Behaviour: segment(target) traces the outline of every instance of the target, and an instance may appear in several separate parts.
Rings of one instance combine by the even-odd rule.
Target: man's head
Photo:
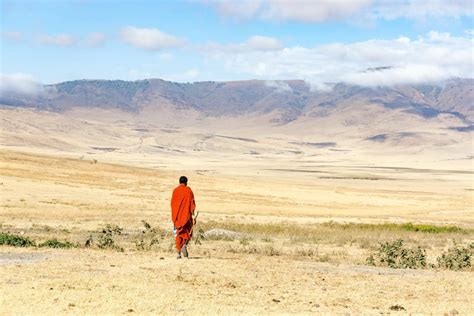
[[[187,185],[188,180],[187,177],[183,176],[182,175],[179,179],[179,183],[182,184]]]

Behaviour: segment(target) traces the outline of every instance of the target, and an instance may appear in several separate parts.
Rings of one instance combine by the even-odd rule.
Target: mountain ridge
[[[321,91],[315,90],[303,80],[256,80],[234,81],[208,81],[188,83],[180,83],[157,79],[147,79],[134,81],[112,80],[77,80],[42,86],[42,92],[36,95],[30,95],[5,91],[0,98],[0,104],[15,107],[26,107],[59,112],[75,107],[93,107],[118,109],[129,112],[138,113],[148,106],[159,108],[163,104],[168,104],[180,109],[192,109],[206,116],[236,116],[251,113],[267,113],[278,110],[282,113],[279,123],[290,122],[315,109],[333,108],[346,103],[360,103],[377,104],[390,110],[397,109],[429,119],[442,114],[450,114],[458,117],[468,124],[474,122],[474,79],[455,78],[442,84],[407,85],[391,87],[366,87],[339,83],[333,84],[331,91]]]

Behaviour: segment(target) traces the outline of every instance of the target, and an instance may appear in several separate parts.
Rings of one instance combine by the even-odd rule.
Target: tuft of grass
[[[247,246],[251,243],[249,242],[253,240],[252,239],[248,237],[242,237],[244,238],[240,239],[240,244],[244,246]]]
[[[55,248],[73,248],[78,246],[68,241],[60,241],[55,238],[54,239],[50,239],[44,242],[39,244],[38,247]]]
[[[5,245],[17,247],[30,247],[35,246],[35,242],[31,240],[27,237],[16,235],[8,233],[0,232],[0,245]]]
[[[316,253],[313,249],[303,249],[305,248],[296,250],[296,255],[300,257],[313,257],[317,254]]]

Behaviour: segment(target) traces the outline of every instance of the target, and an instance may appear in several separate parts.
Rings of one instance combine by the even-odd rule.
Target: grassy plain
[[[200,214],[195,239],[190,246],[191,260],[176,260],[173,251],[173,238],[170,233],[169,206],[170,193],[182,171],[166,168],[142,167],[104,161],[3,150],[0,154],[0,231],[27,236],[39,243],[54,238],[76,244],[78,248],[64,249],[0,247],[1,314],[96,314],[113,313],[164,314],[299,313],[377,314],[394,313],[393,306],[403,306],[402,312],[414,314],[473,314],[473,271],[457,272],[434,268],[417,270],[392,269],[367,266],[365,260],[381,243],[402,238],[409,247],[421,246],[427,250],[428,261],[433,264],[439,255],[454,243],[467,244],[474,241],[472,173],[468,170],[390,168],[373,166],[316,165],[311,171],[293,168],[250,166],[243,173],[238,163],[199,169],[186,172],[195,193]],[[114,242],[124,251],[98,248],[101,231],[107,223],[123,228],[122,234],[113,236]],[[202,233],[213,229],[226,229],[237,233],[238,237],[201,237]],[[156,229],[157,242],[150,246],[149,232],[144,228],[143,220]],[[83,247],[90,235],[95,240],[91,248]]]

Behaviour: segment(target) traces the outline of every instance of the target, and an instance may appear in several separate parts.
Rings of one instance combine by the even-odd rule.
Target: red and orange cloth
[[[172,217],[172,221],[176,230],[176,248],[179,253],[182,248],[192,236],[193,218],[194,211],[196,207],[193,191],[189,187],[184,184],[180,184],[179,186],[175,188],[173,192],[171,201]]]

